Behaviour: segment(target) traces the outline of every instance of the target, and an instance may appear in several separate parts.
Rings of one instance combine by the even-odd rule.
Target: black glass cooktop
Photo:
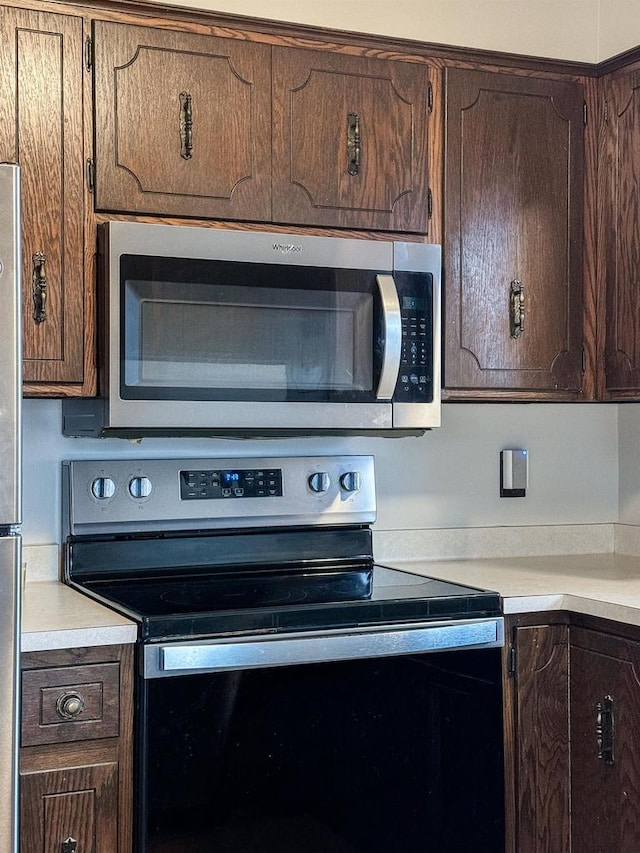
[[[334,571],[298,572],[257,576],[229,577],[224,575],[165,578],[161,585],[151,578],[125,581],[88,581],[77,585],[79,589],[139,622],[141,640],[175,639],[235,633],[240,634],[313,630],[404,622],[468,618],[499,615],[501,610],[500,596],[496,593],[378,566],[371,566]]]
[[[221,535],[200,534],[81,540],[68,542],[69,584],[138,622],[142,641],[239,634],[270,633],[492,616],[502,613],[499,594],[375,565],[371,553],[371,533],[367,527],[345,531],[287,531],[276,535],[265,530]]]

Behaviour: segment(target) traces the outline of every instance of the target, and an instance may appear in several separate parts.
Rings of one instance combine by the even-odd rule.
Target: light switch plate
[[[528,484],[528,450],[520,448],[515,449],[505,449],[500,452],[500,497],[525,497]]]

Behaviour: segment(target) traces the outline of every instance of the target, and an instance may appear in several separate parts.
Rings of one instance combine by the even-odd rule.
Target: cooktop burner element
[[[195,637],[221,637],[335,630],[430,621],[473,619],[500,615],[501,603],[498,594],[374,565],[371,525],[376,518],[373,461],[372,456],[226,459],[75,461],[64,464],[65,578],[72,586],[138,621],[143,643],[171,639],[177,641]]]

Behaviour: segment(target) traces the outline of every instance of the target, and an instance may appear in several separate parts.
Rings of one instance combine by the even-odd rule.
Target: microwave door
[[[393,276],[380,274],[376,278],[382,309],[384,347],[379,381],[376,393],[376,400],[391,400],[397,383],[401,359],[402,337],[402,328],[400,304],[397,290]]]

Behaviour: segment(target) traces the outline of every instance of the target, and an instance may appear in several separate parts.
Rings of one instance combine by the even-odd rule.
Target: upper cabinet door
[[[604,218],[603,239],[604,278],[607,290],[606,345],[605,365],[607,390],[613,398],[640,397],[640,289],[638,276],[640,264],[640,70],[606,81],[605,94],[607,109],[604,154],[601,160],[601,214]]]
[[[582,241],[583,149],[583,90],[577,83],[506,74],[446,69],[445,236],[444,263],[446,280],[445,387],[461,397],[570,398],[580,391],[582,374]]]
[[[97,210],[202,217],[266,220],[270,218],[271,167],[270,46],[197,34],[104,22],[94,22],[95,66],[96,173],[95,197]]]
[[[399,61],[386,61],[319,51],[273,47],[273,117],[274,123],[273,222],[418,232],[426,233],[428,218],[427,136],[428,114],[428,69],[423,65]]]
[[[81,18],[6,7],[0,11],[0,50],[3,72],[0,76],[0,161],[20,163],[21,168],[23,327],[24,379],[30,393],[49,392],[48,385],[81,384],[84,378],[84,181],[83,114],[83,27]]]

